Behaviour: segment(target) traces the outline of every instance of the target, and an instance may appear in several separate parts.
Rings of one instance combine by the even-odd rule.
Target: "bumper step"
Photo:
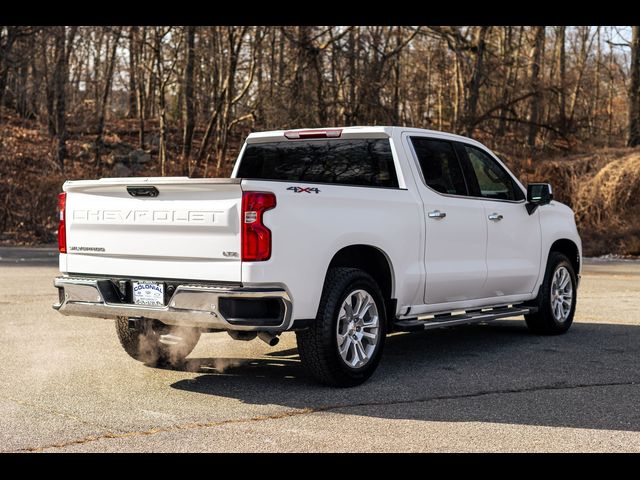
[[[142,318],[156,320],[166,324],[193,327],[226,330],[259,330],[280,332],[288,329],[291,325],[292,303],[288,294],[284,289],[277,287],[232,287],[212,285],[184,283],[176,286],[165,305],[161,306],[150,306],[125,303],[119,295],[113,291],[118,289],[110,278],[59,277],[54,280],[54,286],[59,289],[59,302],[52,306],[63,315],[114,319],[120,317]]]
[[[531,307],[515,306],[517,307],[502,307],[490,309],[476,310],[471,310],[461,314],[453,315],[449,314],[435,315],[431,318],[427,319],[407,319],[399,320],[394,323],[394,330],[410,332],[427,330],[492,321],[499,319],[533,313],[538,309]]]

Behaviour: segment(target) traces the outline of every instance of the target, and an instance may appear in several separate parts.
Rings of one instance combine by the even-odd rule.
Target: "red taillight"
[[[59,214],[58,237],[58,244],[60,253],[67,253],[66,238],[66,226],[65,222],[66,210],[66,193],[64,192],[58,195],[58,208]]]
[[[314,130],[292,131],[286,131],[283,135],[288,139],[304,139],[327,138],[337,138],[341,137],[342,129],[326,129],[324,130]]]
[[[242,261],[264,261],[269,259],[271,255],[271,232],[263,223],[263,213],[268,210],[276,207],[276,198],[273,193],[261,192],[243,192],[241,221],[242,223]]]

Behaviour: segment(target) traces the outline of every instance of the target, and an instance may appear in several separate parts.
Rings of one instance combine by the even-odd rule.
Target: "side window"
[[[415,150],[426,184],[432,189],[443,194],[468,195],[468,191],[465,182],[460,163],[458,159],[452,144],[447,141],[439,140],[423,137],[409,137]]]
[[[464,144],[464,148],[469,158],[470,163],[476,177],[480,191],[480,195],[485,198],[516,201],[524,199],[524,195],[521,190],[504,169],[494,159],[478,148]]]

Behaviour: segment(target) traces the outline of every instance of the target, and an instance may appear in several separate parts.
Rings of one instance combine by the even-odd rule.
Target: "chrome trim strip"
[[[165,307],[155,307],[129,304],[109,303],[105,301],[98,286],[99,280],[110,280],[106,278],[57,277],[54,281],[54,287],[63,289],[65,299],[60,303],[55,303],[52,307],[64,315],[115,319],[122,316],[156,319],[166,324],[227,330],[264,331],[272,331],[277,332],[287,330],[292,327],[292,302],[287,292],[283,288],[266,286],[261,288],[241,287],[228,287],[192,284],[179,285]],[[282,300],[285,310],[282,323],[277,326],[252,326],[231,324],[221,314],[218,307],[220,297],[249,298],[277,298]]]

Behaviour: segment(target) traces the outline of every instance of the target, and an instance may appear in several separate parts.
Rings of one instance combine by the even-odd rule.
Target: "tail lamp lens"
[[[265,211],[275,208],[276,204],[276,198],[273,193],[263,192],[243,192],[242,203],[242,261],[265,261],[269,259],[271,255],[271,246],[272,242],[270,229],[263,224],[263,215]]]
[[[58,245],[60,253],[67,253],[66,234],[66,193],[64,192],[58,195],[58,210],[59,214],[58,235]]]

